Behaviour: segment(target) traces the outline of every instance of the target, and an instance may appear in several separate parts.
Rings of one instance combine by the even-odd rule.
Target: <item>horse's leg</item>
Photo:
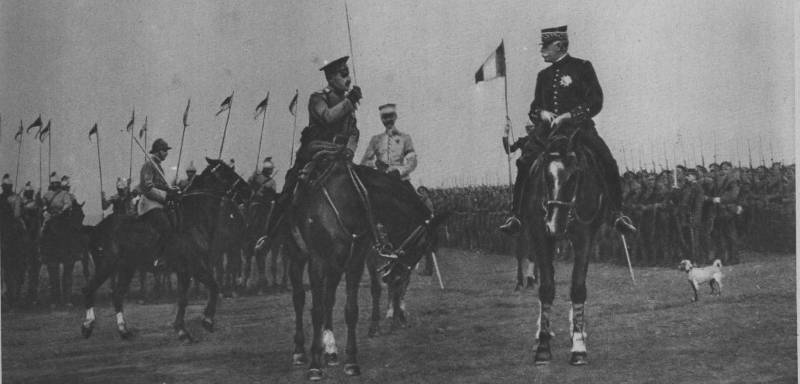
[[[213,332],[214,316],[215,316],[219,290],[219,287],[216,281],[214,280],[213,275],[210,270],[200,268],[195,274],[196,279],[204,284],[209,292],[208,298],[208,302],[204,311],[202,322],[203,327],[209,332]]]
[[[87,251],[82,251],[81,262],[82,272],[84,279],[84,281],[88,283],[91,277],[90,269],[90,265],[89,254]]]
[[[34,245],[29,257],[28,282],[27,301],[32,305],[36,305],[38,302],[38,297],[39,281],[42,263],[40,257],[37,247]]]
[[[192,337],[185,328],[185,324],[184,320],[186,308],[188,304],[188,293],[191,280],[190,279],[190,275],[185,266],[180,266],[177,271],[177,292],[178,296],[176,316],[173,325],[174,329],[178,335],[178,339],[183,342],[192,343]]]
[[[347,327],[346,354],[344,369],[345,374],[349,376],[357,376],[361,374],[357,359],[357,351],[356,330],[358,319],[359,310],[358,305],[358,292],[364,268],[364,261],[359,261],[351,260],[351,265],[347,265],[346,282],[346,292],[345,319]]]
[[[47,263],[47,268],[50,287],[50,295],[51,307],[61,304],[60,268],[60,264],[57,262],[51,262],[53,261]]]
[[[96,290],[105,283],[108,278],[114,271],[115,266],[108,262],[106,262],[95,266],[95,273],[93,277],[82,290],[84,298],[86,313],[86,317],[82,325],[82,334],[85,338],[89,338],[91,336],[95,323],[94,302]]]
[[[68,261],[63,264],[62,279],[63,292],[62,292],[64,304],[68,307],[72,307],[73,306],[71,301],[72,297],[72,291],[73,271],[75,263],[74,261]]]
[[[325,280],[325,272],[323,266],[318,262],[312,259],[309,262],[308,274],[311,286],[312,298],[312,305],[311,312],[313,333],[311,347],[311,361],[308,373],[308,378],[313,381],[322,379],[322,366],[323,362],[322,357],[323,352],[322,329],[325,318],[326,309]]]
[[[589,254],[592,243],[591,231],[595,228],[583,228],[582,233],[578,233],[573,239],[573,243],[575,252],[573,268],[570,294],[572,305],[570,313],[570,333],[572,342],[570,363],[573,365],[583,365],[587,364],[586,336],[584,316],[584,306],[587,296],[586,279],[588,270],[589,258]]]
[[[545,228],[541,228],[537,231],[538,239],[533,243],[542,245],[531,249],[536,253],[536,265],[539,269],[540,275],[539,297],[540,309],[536,335],[539,341],[537,348],[535,352],[534,361],[536,365],[548,364],[552,357],[550,345],[550,341],[553,335],[550,322],[552,305],[555,295],[554,266],[555,246],[554,239],[544,234]]]
[[[338,353],[338,349],[336,345],[335,335],[333,331],[333,309],[335,305],[336,291],[342,275],[342,273],[332,271],[326,274],[324,293],[325,297],[325,307],[323,333],[322,339],[324,347],[324,356],[326,364],[332,366],[339,365]]]
[[[268,285],[267,282],[266,269],[265,262],[267,257],[267,253],[271,250],[267,248],[255,252],[255,260],[257,272],[257,276],[256,285],[259,293],[264,293]]]
[[[382,288],[377,271],[374,258],[378,256],[373,254],[368,256],[367,267],[370,279],[370,286],[372,301],[372,310],[370,326],[368,333],[368,337],[373,337],[379,334],[380,330],[380,301],[382,292]]]
[[[305,352],[304,345],[305,339],[303,323],[303,313],[305,302],[305,291],[303,285],[303,270],[305,263],[294,257],[291,266],[291,271],[290,275],[292,287],[292,296],[295,313],[295,325],[296,327],[294,339],[295,347],[292,358],[293,365],[298,366],[308,364],[308,359]]]
[[[112,292],[112,300],[114,308],[116,314],[117,328],[119,334],[122,339],[130,339],[133,335],[129,330],[125,321],[123,313],[123,302],[131,281],[135,272],[134,266],[124,265],[120,268],[117,278],[116,284]]]

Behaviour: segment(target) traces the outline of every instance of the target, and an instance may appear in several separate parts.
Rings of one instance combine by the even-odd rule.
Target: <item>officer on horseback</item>
[[[174,200],[179,196],[179,188],[170,187],[166,180],[161,164],[166,158],[171,147],[162,139],[158,138],[153,142],[148,159],[142,166],[140,173],[140,180],[139,189],[142,195],[137,206],[137,215],[158,232],[159,236],[154,263],[155,268],[162,269],[166,266],[162,258],[164,250],[171,239],[174,231],[165,207],[169,201]]]
[[[2,179],[2,192],[0,195],[0,201],[2,204],[6,204],[13,216],[14,221],[15,220],[24,227],[24,223],[22,219],[22,200],[13,190],[13,184],[9,174],[5,174]]]
[[[253,191],[255,191],[256,195],[262,197],[273,196],[276,192],[276,183],[273,177],[275,166],[270,155],[263,160],[261,171],[253,174],[248,181],[248,183]]]
[[[136,208],[133,202],[133,197],[130,192],[130,186],[129,181],[124,178],[118,178],[116,184],[117,194],[113,195],[107,199],[105,193],[101,191],[101,205],[103,212],[111,206],[112,206],[112,213],[120,215],[132,215],[136,213]]]
[[[621,214],[622,196],[620,176],[616,162],[607,146],[597,133],[592,118],[600,112],[603,102],[603,93],[592,64],[588,61],[572,57],[567,53],[568,47],[567,26],[543,29],[541,33],[541,55],[550,66],[539,72],[535,90],[535,96],[530,108],[529,116],[534,125],[543,125],[545,130],[550,131],[566,126],[576,127],[582,130],[581,139],[597,156],[603,170],[608,192],[607,200],[611,212],[614,227],[623,234],[636,231],[629,218]],[[504,233],[517,233],[520,227],[519,215],[521,196],[515,192],[513,202],[512,215],[500,228]],[[516,184],[522,184],[531,164],[518,164],[519,168]],[[535,153],[530,156],[522,156],[532,162],[540,153]],[[525,145],[524,150],[542,150],[535,146]]]
[[[56,173],[54,171],[51,175],[51,183],[50,190],[43,196],[44,210],[44,219],[42,227],[44,228],[51,218],[59,215],[71,209],[75,198],[69,191],[69,177],[65,175],[59,180]]]

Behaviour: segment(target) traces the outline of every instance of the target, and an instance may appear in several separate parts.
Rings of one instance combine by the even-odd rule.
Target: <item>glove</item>
[[[351,101],[354,105],[359,103],[363,96],[362,93],[361,88],[358,86],[353,86],[353,87],[347,95],[347,99]]]
[[[571,120],[572,116],[571,117],[571,113],[567,112],[558,116],[553,120],[551,124],[553,128],[557,128]]]
[[[541,120],[550,124],[548,125],[552,125],[557,116],[553,113],[549,111],[543,110],[542,110],[539,115],[540,120]]]

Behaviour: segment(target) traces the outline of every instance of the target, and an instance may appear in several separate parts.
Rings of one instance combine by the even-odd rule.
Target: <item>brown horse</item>
[[[50,284],[51,305],[64,304],[71,305],[70,300],[72,289],[72,274],[75,262],[81,260],[84,264],[83,269],[88,270],[85,260],[87,259],[87,237],[82,223],[85,215],[82,209],[83,205],[73,201],[72,206],[60,214],[53,217],[44,224],[41,239],[41,248],[42,261],[47,267]],[[62,264],[63,270],[59,271]]]
[[[437,221],[431,221],[431,213],[412,190],[400,180],[369,168],[354,166],[348,159],[337,159],[327,164],[319,177],[310,183],[301,183],[295,195],[296,202],[285,217],[291,236],[286,245],[290,260],[290,278],[293,288],[293,299],[296,318],[295,346],[293,361],[296,366],[307,362],[303,321],[305,294],[302,277],[307,264],[313,302],[311,311],[313,334],[311,345],[311,359],[308,376],[312,381],[322,379],[322,364],[338,365],[338,352],[332,326],[332,318],[336,289],[344,274],[346,282],[345,320],[347,325],[347,342],[344,368],[345,374],[352,376],[361,374],[357,359],[356,327],[358,319],[358,290],[365,263],[365,257],[375,240],[368,218],[368,207],[372,207],[376,220],[384,226],[392,244],[401,244],[396,251],[398,258],[385,261],[381,269],[388,284],[398,284],[419,259]]]
[[[550,343],[553,334],[550,322],[552,305],[555,295],[554,261],[557,239],[567,238],[573,243],[574,255],[570,294],[572,305],[570,316],[570,335],[572,343],[570,363],[574,365],[586,364],[586,335],[584,315],[584,306],[587,295],[586,280],[589,259],[594,237],[607,211],[604,201],[606,187],[602,177],[602,173],[592,152],[580,144],[580,130],[561,135],[552,135],[545,142],[545,150],[534,164],[526,185],[527,192],[523,209],[525,226],[531,237],[536,267],[539,271],[540,283],[539,290],[540,312],[537,335],[539,342],[535,354],[535,364],[547,364],[552,358]]]
[[[202,324],[210,333],[213,329],[219,286],[212,273],[220,254],[213,252],[213,241],[231,237],[236,228],[227,228],[224,222],[220,222],[220,217],[234,215],[238,210],[237,206],[250,197],[250,188],[230,167],[220,160],[206,159],[209,164],[205,170],[195,178],[178,202],[176,234],[164,252],[169,265],[178,275],[178,308],[174,324],[179,340],[192,342],[191,336],[185,329],[184,318],[190,281],[192,277],[203,283],[209,291],[209,298],[204,313]],[[99,223],[93,231],[90,244],[97,264],[95,276],[84,289],[86,318],[82,325],[82,333],[86,338],[90,337],[95,324],[94,307],[94,293],[113,273],[118,276],[112,294],[112,299],[117,318],[117,329],[123,340],[133,336],[126,323],[123,314],[123,300],[133,275],[137,267],[152,269],[153,254],[156,250],[157,232],[137,217],[112,215]]]

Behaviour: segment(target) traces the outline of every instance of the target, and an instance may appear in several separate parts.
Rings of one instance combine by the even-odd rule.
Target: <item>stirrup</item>
[[[508,218],[504,224],[499,227],[499,230],[507,234],[514,234],[518,232],[521,226],[521,221],[515,216],[517,215],[513,215]]]
[[[378,255],[378,256],[390,259],[398,259],[399,256],[394,252],[393,247],[389,244],[376,245],[373,247]]]

